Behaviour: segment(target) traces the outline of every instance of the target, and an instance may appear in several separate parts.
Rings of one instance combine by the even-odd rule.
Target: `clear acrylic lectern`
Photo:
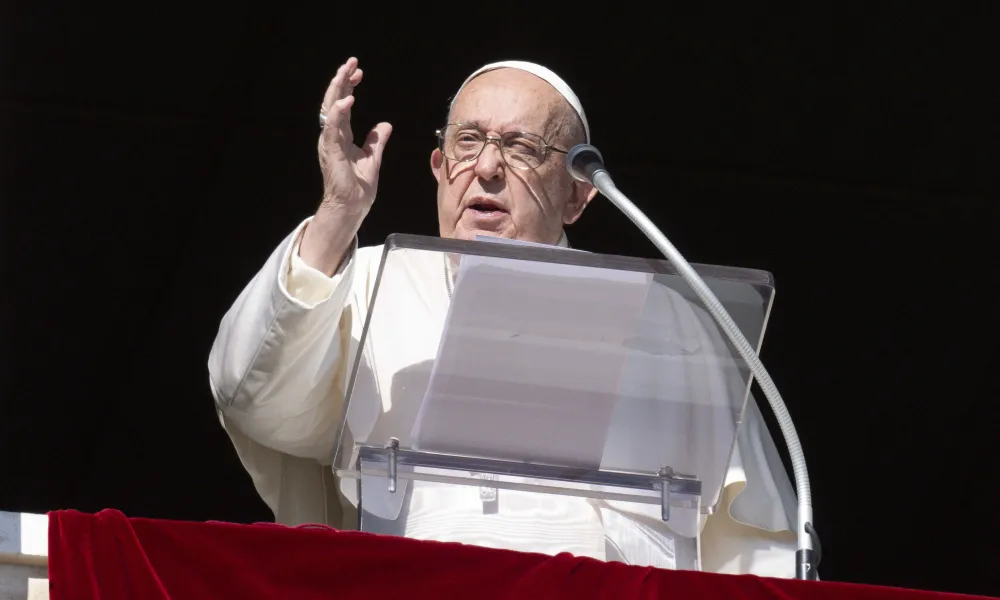
[[[719,501],[750,389],[750,371],[689,287],[668,262],[493,240],[467,241],[397,234],[387,238],[366,314],[351,317],[364,320],[347,384],[344,416],[333,464],[345,496],[357,505],[361,531],[554,554],[562,552],[665,568],[700,570],[699,535],[705,519]],[[748,269],[694,265],[751,342],[758,350],[773,299],[771,274]]]

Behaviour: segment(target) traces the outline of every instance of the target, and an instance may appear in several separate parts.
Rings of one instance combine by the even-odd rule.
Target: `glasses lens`
[[[542,138],[533,134],[512,132],[504,135],[503,140],[504,155],[507,162],[511,167],[522,169],[534,169],[541,165],[544,160],[545,148],[545,143]]]
[[[468,160],[477,156],[481,150],[485,141],[485,135],[473,128],[462,126],[449,125],[442,131],[441,140],[441,150],[445,157],[451,160],[460,161]]]

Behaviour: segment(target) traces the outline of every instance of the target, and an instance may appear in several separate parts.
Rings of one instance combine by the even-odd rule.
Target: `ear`
[[[435,148],[430,155],[430,164],[432,171],[432,173],[439,184],[441,180],[441,172],[444,162],[444,158],[439,149]]]
[[[563,221],[565,225],[570,225],[576,222],[580,217],[587,206],[593,199],[597,195],[598,191],[593,185],[584,182],[574,181],[574,189],[571,197],[564,207]]]

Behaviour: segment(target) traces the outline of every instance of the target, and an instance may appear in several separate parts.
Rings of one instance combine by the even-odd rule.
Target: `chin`
[[[512,239],[517,238],[513,231],[507,230],[499,231],[484,229],[475,229],[459,228],[454,231],[450,237],[456,239],[475,240],[477,236],[485,236]]]

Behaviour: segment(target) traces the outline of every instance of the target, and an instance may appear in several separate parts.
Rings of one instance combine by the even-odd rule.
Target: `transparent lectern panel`
[[[363,445],[382,446],[393,437],[406,449],[588,469],[654,474],[663,467],[695,477],[703,483],[702,505],[715,506],[729,465],[750,385],[750,371],[694,293],[668,262],[501,241],[464,241],[395,234],[387,240],[367,312],[352,317],[364,321],[348,386],[343,427],[334,464],[343,477],[358,469],[358,448]],[[760,346],[774,290],[770,274],[757,270],[694,265],[754,346]],[[396,519],[409,492],[395,493],[381,511],[383,518]],[[343,491],[357,503],[356,481],[344,481]]]

